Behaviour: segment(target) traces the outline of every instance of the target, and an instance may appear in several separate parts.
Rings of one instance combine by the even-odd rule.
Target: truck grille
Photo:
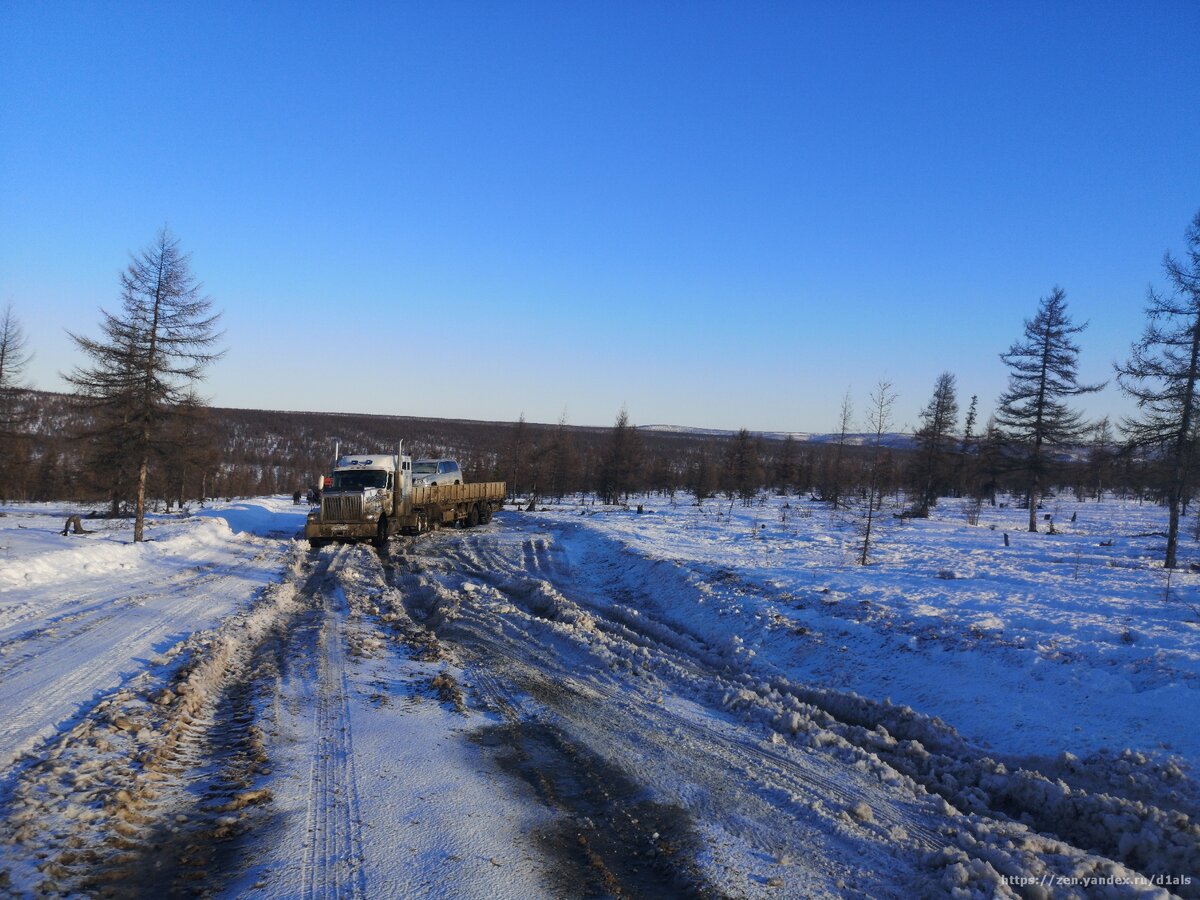
[[[362,494],[349,494],[345,495],[322,496],[321,519],[322,523],[345,522],[360,522],[363,518]]]

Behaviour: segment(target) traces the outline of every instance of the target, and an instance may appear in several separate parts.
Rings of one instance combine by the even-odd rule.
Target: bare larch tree
[[[611,429],[608,450],[601,469],[601,492],[606,503],[619,503],[636,489],[637,476],[641,463],[641,444],[636,429],[630,424],[627,409],[623,405]]]
[[[525,488],[525,475],[528,464],[529,439],[527,425],[524,411],[522,411],[517,422],[513,425],[509,443],[508,474],[507,478],[510,497],[515,502],[520,495],[520,491]]]
[[[568,427],[566,410],[560,417],[550,445],[550,465],[549,482],[550,492],[556,501],[561,501],[564,495],[570,490],[577,479],[578,458],[574,440]]]
[[[109,435],[134,474],[135,542],[143,540],[147,470],[162,428],[178,405],[194,398],[193,388],[207,366],[223,354],[212,349],[222,335],[215,329],[220,314],[212,312],[212,300],[201,293],[202,286],[191,272],[190,255],[181,252],[178,241],[164,225],[152,244],[132,259],[120,278],[122,307],[119,316],[102,310],[101,339],[93,339],[71,333],[72,339],[90,361],[89,367],[78,367],[65,377],[108,424]]]
[[[20,396],[25,389],[22,381],[25,369],[32,356],[27,350],[28,342],[26,334],[9,303],[0,317],[0,458],[3,468],[0,472],[0,499],[6,499],[19,491],[21,478],[17,470],[26,466],[20,436],[27,419]]]
[[[954,431],[957,425],[958,411],[955,377],[952,373],[944,372],[937,379],[932,397],[920,415],[921,423],[914,436],[917,446],[913,483],[916,494],[913,513],[921,517],[927,517],[938,496],[949,488],[953,473]]]
[[[1182,262],[1167,252],[1163,264],[1170,286],[1169,293],[1149,289],[1146,312],[1148,320],[1143,336],[1132,346],[1129,361],[1115,366],[1120,388],[1136,400],[1139,414],[1122,420],[1123,431],[1140,447],[1152,448],[1163,456],[1166,467],[1165,495],[1170,513],[1164,567],[1175,569],[1181,509],[1186,501],[1194,471],[1197,449],[1197,382],[1200,377],[1200,211],[1186,231],[1187,248]]]
[[[859,559],[860,565],[866,566],[869,561],[875,513],[882,505],[883,435],[891,426],[891,411],[896,398],[892,383],[881,379],[870,397],[867,414],[867,430],[870,435],[867,462],[866,503],[861,527],[862,537]]]
[[[1025,320],[1023,337],[1000,355],[1010,370],[1008,390],[999,398],[996,420],[1008,439],[1022,450],[1020,465],[1027,478],[1029,509],[1028,531],[1037,532],[1037,507],[1051,461],[1051,451],[1079,443],[1086,428],[1080,413],[1069,408],[1066,398],[1100,390],[1104,384],[1082,385],[1077,382],[1078,347],[1071,338],[1086,329],[1087,324],[1074,325],[1067,314],[1064,290],[1055,286],[1048,297],[1042,298],[1035,318]]]
[[[842,490],[845,479],[845,469],[844,455],[848,432],[851,426],[853,411],[851,392],[848,387],[842,399],[839,415],[838,435],[832,460],[827,460],[828,468],[822,489],[822,499],[829,502],[833,509],[837,509],[842,500]]]
[[[743,427],[728,445],[724,462],[723,486],[731,498],[735,493],[745,507],[751,506],[761,478],[761,467],[760,456],[749,431]]]

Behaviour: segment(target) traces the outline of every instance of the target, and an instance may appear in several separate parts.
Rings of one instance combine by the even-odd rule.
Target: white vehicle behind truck
[[[330,486],[322,493],[319,507],[310,512],[303,532],[314,548],[335,541],[371,540],[378,546],[384,545],[391,536],[400,533],[417,534],[446,525],[460,524],[466,528],[487,523],[501,506],[505,493],[505,482],[425,485],[413,485],[413,459],[404,455],[401,446],[397,454],[360,454],[339,456],[333,467]]]
[[[419,459],[413,462],[413,481],[414,485],[459,484],[463,481],[462,473],[456,460],[450,459]]]

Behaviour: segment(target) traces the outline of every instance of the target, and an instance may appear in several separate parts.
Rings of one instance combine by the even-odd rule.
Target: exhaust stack
[[[403,486],[402,477],[402,455],[403,441],[398,442],[398,451],[396,457],[396,465],[393,486],[393,505],[392,514],[394,519],[400,514],[401,502],[401,495]]]

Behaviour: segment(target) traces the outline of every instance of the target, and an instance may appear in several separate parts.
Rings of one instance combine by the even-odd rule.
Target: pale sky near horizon
[[[44,4],[0,2],[0,307],[11,302],[36,352],[27,379],[43,390],[65,390],[60,374],[80,362],[65,331],[98,335],[99,308],[118,308],[118,270],[168,222],[225,319],[227,355],[210,373],[203,391],[219,406],[472,418],[609,425],[623,404],[634,423],[777,431],[832,431],[847,387],[860,411],[879,377],[896,383],[895,428],[913,425],[942,370],[957,374],[961,407],[976,393],[984,416],[1007,383],[999,357],[1055,284],[1063,285],[1073,318],[1091,322],[1081,339],[1083,380],[1103,381],[1142,329],[1146,286],[1162,284],[1162,253],[1182,251],[1184,229],[1200,206],[1200,3],[568,3]],[[1093,416],[1130,410],[1113,385],[1083,405]]]

